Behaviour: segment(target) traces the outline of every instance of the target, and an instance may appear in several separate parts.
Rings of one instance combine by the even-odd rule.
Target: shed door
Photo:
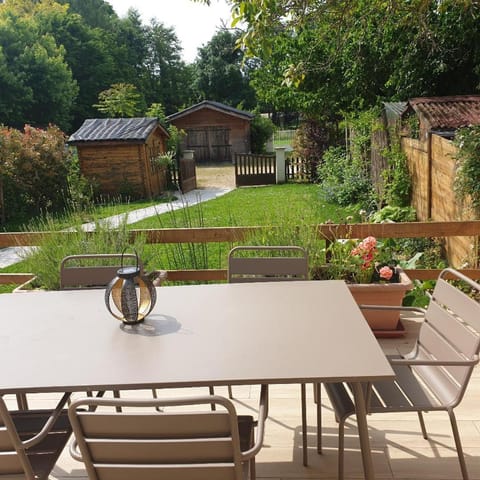
[[[205,128],[191,129],[187,129],[187,149],[195,151],[195,159],[197,163],[208,162],[231,162],[232,158],[231,154],[230,135],[230,129],[222,127],[203,127]]]

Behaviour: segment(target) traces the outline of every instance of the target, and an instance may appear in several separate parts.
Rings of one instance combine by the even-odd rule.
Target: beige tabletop
[[[2,367],[0,392],[71,391],[112,387],[127,388],[163,387],[263,383],[289,383],[344,380],[359,381],[393,377],[393,372],[345,285],[339,281],[313,281],[254,284],[225,284],[158,288],[157,304],[145,323],[135,327],[122,328],[122,324],[109,315],[105,307],[103,290],[36,292],[0,295],[1,326],[0,333],[0,360]]]
[[[374,478],[367,427],[365,402],[361,382],[393,378],[394,374],[347,287],[342,281],[299,281],[294,282],[223,284],[158,288],[158,303],[145,322],[137,326],[125,326],[110,316],[105,307],[103,290],[16,293],[0,295],[0,362],[2,369],[0,380],[0,393],[97,390],[263,383],[269,384],[352,381],[365,476],[368,480]]]

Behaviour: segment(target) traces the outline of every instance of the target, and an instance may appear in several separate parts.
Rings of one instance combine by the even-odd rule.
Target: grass
[[[349,215],[354,215],[355,207],[343,208],[323,202],[320,198],[318,186],[309,184],[286,184],[270,186],[245,188],[238,189],[216,199],[179,210],[148,218],[134,224],[125,225],[125,229],[141,229],[242,226],[280,226],[282,233],[281,239],[272,229],[267,229],[261,238],[253,238],[250,243],[256,244],[266,242],[273,244],[297,244],[306,246],[311,239],[306,239],[296,230],[297,226],[307,226],[330,221],[337,223],[346,221]],[[234,245],[223,243],[193,244],[157,245],[139,245],[139,252],[148,270],[155,269],[225,268],[228,250]],[[58,266],[64,255],[76,253],[87,253],[87,251],[76,251],[90,246],[89,252],[101,253],[100,248],[109,246],[104,253],[111,252],[113,237],[125,237],[125,231],[120,231],[114,235],[100,235],[98,243],[92,245],[79,234],[73,243],[60,245],[61,240],[46,242],[39,253],[21,262],[1,270],[5,272],[32,272],[36,274],[48,276],[50,285],[57,285]],[[95,211],[95,218],[132,210],[132,205],[141,208],[152,204],[148,202],[114,206]],[[78,225],[78,217],[62,219],[61,225]],[[39,230],[52,229],[52,222],[38,222]]]
[[[309,226],[330,221],[335,223],[344,222],[355,211],[355,207],[344,208],[321,201],[318,186],[309,184],[285,184],[281,185],[237,189],[219,198],[155,217],[148,218],[130,226],[139,229],[245,226],[266,226],[263,231],[242,243],[279,245],[283,244],[302,245],[308,248],[314,258],[325,245],[311,234]],[[170,269],[186,269],[225,268],[228,250],[234,245],[226,243],[197,244],[188,243],[172,245],[146,245],[144,251],[155,268]],[[278,229],[270,228],[275,226],[282,227]]]
[[[193,223],[196,218],[202,217],[201,225],[196,226],[216,227],[229,226],[242,226],[283,225],[288,222],[294,224],[316,224],[331,221],[335,223],[344,222],[348,216],[355,215],[356,207],[345,208],[323,202],[320,197],[319,186],[311,184],[285,184],[269,186],[242,188],[237,189],[216,199],[190,207],[184,213],[190,217]],[[143,229],[154,228],[168,228],[178,226],[179,212],[171,212],[160,216],[148,218],[130,226],[134,228]]]
[[[41,229],[44,224],[48,222],[50,229],[59,230],[70,227],[74,223],[87,223],[98,219],[116,215],[162,203],[170,202],[174,197],[171,192],[167,192],[166,194],[154,200],[143,200],[128,202],[111,201],[103,204],[90,206],[83,210],[74,212],[68,211],[64,214],[48,215],[47,218],[43,217],[39,217],[28,220],[15,220],[7,223],[0,227],[0,231],[7,232],[12,232],[33,231]]]

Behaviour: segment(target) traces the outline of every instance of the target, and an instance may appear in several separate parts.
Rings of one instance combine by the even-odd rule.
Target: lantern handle
[[[137,252],[135,248],[132,249],[135,255],[136,264],[136,268],[138,271],[139,267],[139,257]],[[121,268],[124,268],[124,256],[128,247],[126,247],[122,250],[121,259]]]

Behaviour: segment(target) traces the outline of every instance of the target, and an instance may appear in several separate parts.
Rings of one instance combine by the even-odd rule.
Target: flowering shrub
[[[360,241],[351,239],[332,242],[326,249],[327,265],[320,267],[313,272],[314,278],[321,279],[342,279],[351,283],[399,283],[399,273],[396,261],[392,260],[387,257],[387,253],[383,251],[383,246],[374,236],[369,236]]]

